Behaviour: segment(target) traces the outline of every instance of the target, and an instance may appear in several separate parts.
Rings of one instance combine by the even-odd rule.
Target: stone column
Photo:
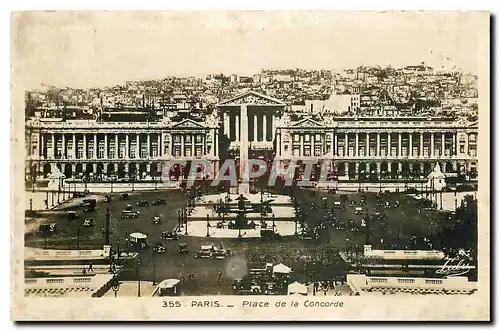
[[[126,132],[125,139],[126,142],[125,147],[125,157],[127,160],[130,156],[129,148],[130,146],[129,138],[129,134],[127,133]],[[128,174],[128,171],[127,172]]]
[[[424,173],[424,163],[420,163],[420,173],[423,177]]]
[[[457,146],[456,145],[456,133],[453,133],[452,135],[452,139],[453,139],[451,151],[450,155],[453,156],[457,155],[456,151],[458,150]]]
[[[229,115],[228,113],[224,111],[223,113],[224,129],[224,134],[226,134],[229,138],[230,136],[230,120]]]
[[[423,155],[423,133],[420,133],[420,142],[419,149],[420,151],[419,156],[422,157]]]
[[[400,133],[398,133],[398,157],[401,157],[402,151],[402,134]]]
[[[355,135],[355,153],[354,153],[357,158],[359,155],[359,135],[357,132]]]
[[[236,130],[235,139],[236,141],[240,141],[240,126],[239,115],[236,115],[235,118],[235,132]]]
[[[76,159],[77,157],[77,149],[76,134],[73,133],[72,137],[73,147],[73,159]],[[74,175],[74,170],[73,173]]]
[[[191,135],[191,156],[194,156],[195,154],[195,139],[197,135]]]
[[[187,156],[185,154],[185,144],[184,140],[185,136],[183,135],[181,135],[181,157]]]
[[[398,170],[401,174],[402,170],[402,163],[400,162],[398,162]]]
[[[387,172],[390,173],[391,173],[392,169],[392,162],[387,162]]]
[[[87,159],[88,153],[87,138],[87,134],[85,133],[83,133],[83,159]]]
[[[369,133],[366,133],[366,147],[365,156],[370,156],[370,152],[369,139]]]
[[[56,148],[55,135],[56,134],[52,133],[52,154],[51,158],[55,158],[56,156]]]
[[[344,141],[345,139],[344,152],[344,156],[348,156],[349,154],[348,138],[348,134],[346,133],[345,132],[345,137]]]
[[[377,141],[376,152],[376,156],[380,156],[381,155],[380,138],[380,134],[381,133],[377,132]],[[379,165],[380,167],[380,164]]]
[[[140,152],[141,152],[140,143],[140,135],[138,134],[136,134],[136,158],[139,159],[141,157]]]
[[[118,134],[115,134],[115,159],[118,159],[119,157],[119,139]],[[117,173],[117,170],[115,170],[115,173]],[[116,166],[117,168],[117,165]]]
[[[241,137],[240,143],[239,162],[239,168],[240,172],[239,174],[239,178],[244,178],[246,171],[247,166],[248,168],[248,105],[244,104],[240,106],[241,122],[241,129],[240,133]],[[239,185],[238,192],[240,194],[249,194],[249,187],[248,183],[243,183],[245,184]]]
[[[93,153],[93,159],[97,159],[97,151],[98,147],[97,138],[97,134],[94,134],[94,138],[93,145],[94,146]],[[95,173],[96,170],[94,168],[93,172]],[[95,165],[94,166],[95,168]]]
[[[263,140],[264,142],[267,141],[267,115],[265,114],[263,114]]]
[[[65,133],[62,133],[62,158],[65,159],[67,158],[66,151],[66,150]]]
[[[333,135],[334,137],[334,146],[333,155],[338,156],[338,139],[337,134],[334,133]]]
[[[147,154],[149,160],[151,157],[151,146],[150,133],[148,133],[147,136]]]
[[[40,148],[39,146],[40,153],[40,157],[41,155],[44,159],[45,157],[45,136],[44,134],[40,134]]]
[[[104,136],[104,158],[107,159],[109,158],[108,147],[108,134],[105,133]]]
[[[164,152],[164,137],[163,132],[160,132],[158,136],[158,154],[159,156],[163,156]]]
[[[377,175],[380,175],[381,171],[381,162],[377,162],[376,164],[377,168]]]
[[[431,151],[430,156],[433,157],[435,156],[434,145],[434,133],[432,132],[430,133],[431,137],[431,147],[430,145]]]
[[[410,133],[409,136],[409,152],[408,154],[410,157],[413,156],[413,143],[412,139],[413,133]]]
[[[257,138],[258,133],[257,126],[258,128],[257,114],[254,114],[253,117],[253,135],[254,133],[253,141],[258,141]]]
[[[444,157],[445,153],[445,133],[442,133],[441,142],[441,157]]]
[[[391,141],[391,135],[392,134],[388,133],[387,142],[387,147],[388,151],[387,152],[387,156],[392,156]]]

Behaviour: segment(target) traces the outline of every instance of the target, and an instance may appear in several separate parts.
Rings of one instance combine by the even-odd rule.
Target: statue
[[[439,163],[436,163],[434,168],[434,172],[437,173],[441,173],[441,171]]]

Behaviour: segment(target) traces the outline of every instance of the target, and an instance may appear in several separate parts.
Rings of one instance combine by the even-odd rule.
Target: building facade
[[[320,114],[292,121],[284,102],[256,92],[249,91],[218,104],[215,111],[204,122],[187,119],[174,122],[165,117],[159,122],[111,122],[91,120],[72,120],[33,118],[26,121],[26,178],[45,178],[57,168],[69,178],[78,178],[85,174],[103,175],[144,179],[161,176],[164,161],[185,161],[202,160],[209,161],[209,173],[218,170],[220,160],[219,141],[224,136],[229,142],[229,149],[238,150],[247,145],[249,151],[267,151],[285,165],[294,162],[311,161],[317,164],[327,163],[329,169],[340,176],[347,176],[351,179],[369,178],[425,178],[438,163],[443,173],[475,175],[477,171],[477,148],[478,122],[458,122],[443,118],[413,117],[351,117]]]
[[[218,169],[218,132],[217,123],[202,123],[187,119],[177,122],[164,121],[158,122],[101,122],[93,120],[70,120],[33,118],[27,121],[25,129],[26,135],[27,156],[26,173],[27,178],[45,178],[57,169],[65,174],[67,178],[78,178],[86,174],[114,176],[121,178],[144,178],[161,176],[163,162],[172,160],[183,161],[204,160],[209,161],[213,169]]]
[[[477,173],[477,142],[478,128],[477,123],[457,122],[436,118],[397,117],[391,118],[372,117],[374,118],[336,117],[326,116],[318,120],[308,118],[293,122],[285,115],[276,129],[276,158],[285,163],[293,161],[310,161],[318,163],[327,162],[330,169],[340,175],[355,178],[362,176],[397,178],[418,178],[429,175],[437,162],[444,173]]]

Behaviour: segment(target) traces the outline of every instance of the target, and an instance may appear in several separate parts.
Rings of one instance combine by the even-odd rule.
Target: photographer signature
[[[469,263],[462,259],[460,260],[452,258],[447,258],[447,260],[444,265],[440,269],[436,271],[436,274],[441,274],[449,276],[459,276],[467,273],[472,268]]]

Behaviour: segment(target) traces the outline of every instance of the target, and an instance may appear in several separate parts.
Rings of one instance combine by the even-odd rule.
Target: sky
[[[26,89],[36,89],[44,84],[79,88],[100,87],[124,83],[129,80],[156,79],[171,75],[180,76],[203,76],[210,73],[240,74],[245,75],[257,73],[262,69],[285,69],[292,68],[337,70],[365,65],[391,65],[395,67],[425,63],[437,68],[455,66],[476,74],[478,65],[478,34],[488,32],[479,30],[478,20],[488,18],[484,14],[452,12],[220,12],[205,12],[47,12],[15,13],[12,18],[12,50],[13,72],[19,74]]]

